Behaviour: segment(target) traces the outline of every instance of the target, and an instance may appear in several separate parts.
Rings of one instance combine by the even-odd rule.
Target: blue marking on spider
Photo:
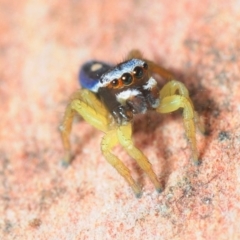
[[[79,82],[82,87],[87,89],[93,92],[97,92],[99,87],[99,81],[102,75],[108,71],[112,68],[112,66],[106,63],[99,61],[89,61],[82,66],[79,73]]]

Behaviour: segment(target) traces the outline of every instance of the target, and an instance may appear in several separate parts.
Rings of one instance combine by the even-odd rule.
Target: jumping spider
[[[181,108],[183,109],[183,119],[186,135],[190,143],[192,151],[192,158],[195,164],[199,163],[199,157],[196,144],[195,129],[199,122],[197,113],[194,111],[194,107],[187,90],[184,84],[176,80],[170,72],[153,62],[143,58],[139,51],[133,50],[127,55],[127,60],[114,66],[98,61],[91,61],[84,64],[81,69],[79,77],[82,88],[73,95],[70,102],[67,107],[65,113],[60,129],[65,151],[64,163],[69,165],[71,158],[69,137],[71,129],[73,118],[76,113],[93,126],[101,131],[105,134],[101,143],[101,150],[106,159],[129,184],[137,197],[141,196],[141,189],[133,179],[129,170],[118,157],[114,155],[111,151],[117,144],[121,144],[130,156],[135,159],[144,172],[148,175],[158,192],[162,191],[163,187],[153,170],[151,165],[147,158],[139,149],[135,147],[132,138],[132,123],[135,114],[145,113],[149,110],[154,110],[160,113],[169,113]],[[168,81],[161,90],[158,83],[153,77],[152,74],[157,74]]]

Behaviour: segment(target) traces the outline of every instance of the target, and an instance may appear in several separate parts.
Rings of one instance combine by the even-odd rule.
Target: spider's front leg
[[[132,139],[132,125],[130,121],[128,124],[124,125],[118,127],[117,131],[117,135],[120,143],[131,157],[136,160],[137,163],[148,176],[150,178],[156,189],[159,193],[163,191],[163,187],[161,183],[159,182],[157,177],[152,168],[152,166],[145,155],[137,148],[134,145]]]
[[[85,89],[83,89],[73,94],[71,100],[66,109],[62,123],[60,127],[63,145],[65,150],[65,153],[63,161],[63,165],[68,166],[71,160],[71,145],[69,140],[72,124],[73,119],[76,113],[77,113],[84,118],[84,120],[88,122],[96,128],[104,132],[108,131],[108,122],[107,113],[106,109],[102,105],[102,104],[93,93]]]
[[[113,154],[112,154],[111,150],[118,144],[119,144],[119,138],[117,133],[118,131],[118,129],[114,129],[106,133],[102,140],[101,146],[102,152],[107,161],[116,169],[121,176],[125,179],[132,189],[136,196],[136,197],[140,197],[142,193],[141,190],[141,189],[136,183],[132,177],[130,173],[130,170],[124,165],[120,159]]]
[[[189,94],[184,84],[178,81],[174,80],[173,80],[164,85],[164,86],[160,92],[160,105],[157,109],[158,112],[163,113],[169,113],[175,111],[180,108],[183,108],[183,117],[185,130],[186,134],[191,146],[192,152],[192,157],[195,164],[198,165],[199,163],[199,156],[196,141],[196,130],[195,123],[199,123],[198,120],[199,119],[197,114],[194,110],[194,107],[190,98],[189,99]]]

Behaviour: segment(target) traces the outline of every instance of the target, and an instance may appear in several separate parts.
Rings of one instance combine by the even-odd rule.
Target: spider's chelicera
[[[160,113],[169,113],[183,107],[183,117],[185,130],[192,149],[192,157],[195,164],[199,164],[195,133],[196,123],[199,123],[197,114],[195,111],[187,89],[184,84],[176,80],[170,72],[154,63],[143,58],[137,50],[133,50],[129,54],[126,61],[114,66],[98,61],[91,61],[84,64],[81,69],[79,76],[80,83],[82,87],[79,91],[73,94],[72,99],[66,109],[63,121],[60,128],[62,135],[63,144],[66,152],[64,160],[64,164],[69,164],[71,159],[70,154],[70,147],[69,136],[74,115],[77,113],[93,126],[105,133],[101,143],[101,150],[106,159],[124,178],[131,187],[137,197],[141,196],[141,189],[133,179],[128,168],[124,165],[120,159],[111,152],[112,148],[118,144],[121,144],[131,157],[135,159],[139,165],[152,181],[157,191],[161,192],[163,189],[162,185],[154,172],[150,163],[147,158],[139,149],[134,146],[132,139],[132,120],[136,114],[145,113],[149,110],[154,110]],[[158,82],[154,79],[153,74],[157,74],[169,81],[160,89]]]

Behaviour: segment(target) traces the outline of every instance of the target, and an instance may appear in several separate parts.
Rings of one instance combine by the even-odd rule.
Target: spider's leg
[[[164,78],[164,79],[169,80],[175,79],[174,75],[168,70],[158,65],[151,61],[143,59],[148,63],[148,64],[150,72],[157,74]]]
[[[132,158],[136,160],[138,164],[149,177],[153,183],[155,187],[158,192],[162,192],[163,188],[163,187],[158,180],[158,179],[152,168],[152,167],[146,156],[137,148],[134,145],[132,139],[132,127],[131,123],[126,124],[128,125],[123,125],[118,127],[117,131],[117,135],[120,143]]]
[[[65,165],[70,164],[70,145],[69,136],[71,129],[72,121],[75,114],[78,113],[87,122],[96,128],[104,132],[105,132],[101,145],[102,150],[103,154],[108,162],[122,175],[132,188],[135,193],[137,197],[141,196],[141,191],[140,187],[136,184],[130,174],[129,170],[116,156],[111,153],[112,148],[119,143],[116,129],[109,130],[109,123],[108,112],[102,104],[93,93],[85,89],[83,89],[73,94],[72,99],[68,106],[67,106],[62,124],[60,127],[61,133],[64,146],[66,152],[64,161]]]
[[[192,107],[193,110],[194,108],[194,107],[192,102],[189,96],[189,93],[185,85],[179,81],[173,80],[168,83],[164,85],[160,92],[160,97],[161,99],[167,96],[171,96],[177,94],[178,94],[187,98],[190,103]],[[200,120],[198,113],[195,110],[194,112],[194,121],[200,131],[203,133],[205,132],[205,129],[203,124]]]
[[[157,109],[158,112],[163,113],[169,113],[174,111],[180,108],[183,108],[183,117],[185,130],[186,134],[191,146],[192,150],[192,157],[195,164],[199,164],[198,153],[196,141],[196,136],[195,121],[198,116],[196,112],[194,111],[194,107],[190,98],[189,97],[188,91],[184,85],[180,82],[173,80],[172,80],[165,85],[160,92],[160,105]]]
[[[102,140],[101,145],[102,152],[107,161],[115,168],[118,172],[128,183],[134,192],[136,196],[136,197],[140,197],[142,193],[140,188],[133,179],[128,168],[123,164],[121,160],[118,159],[115,155],[111,153],[112,148],[118,144],[119,142],[116,129],[115,129],[106,133]]]
[[[163,98],[167,96],[169,96],[177,94],[181,95],[187,98],[189,98],[189,93],[187,89],[184,84],[178,81],[174,80],[171,81],[164,85],[160,92],[160,97]],[[189,100],[191,101],[190,98]]]
[[[64,117],[61,126],[60,124],[60,129],[63,143],[65,151],[65,155],[63,161],[63,165],[68,165],[71,160],[70,148],[71,148],[70,144],[69,135],[70,135],[73,118],[75,115],[77,113],[85,119],[85,120],[96,128],[104,132],[108,131],[108,125],[107,112],[100,102],[93,93],[85,89],[77,92],[73,94],[72,99],[68,105],[65,111]]]
[[[126,60],[129,60],[134,58],[139,59],[143,59],[142,53],[138,50],[136,49],[132,49],[134,50],[131,50],[128,54],[126,58]]]

